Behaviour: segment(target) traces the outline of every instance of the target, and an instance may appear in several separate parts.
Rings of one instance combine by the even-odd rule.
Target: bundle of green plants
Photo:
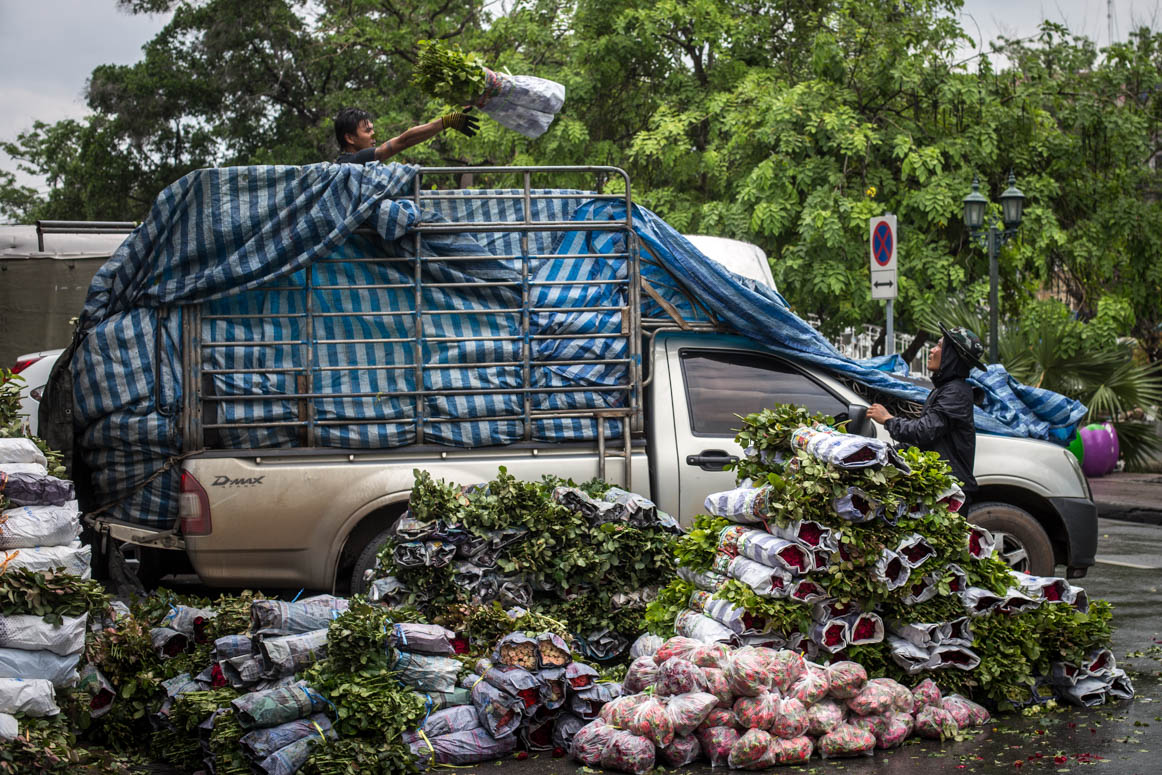
[[[68,721],[62,716],[45,719],[20,718],[20,735],[14,739],[4,741],[0,748],[0,775],[129,775],[140,771],[143,763],[134,757],[121,756],[111,752],[81,747]]]
[[[150,637],[150,623],[131,615],[119,619],[114,626],[92,632],[86,641],[84,662],[99,669],[113,687],[116,697],[106,714],[92,720],[83,710],[75,715],[75,721],[88,739],[119,751],[136,751],[150,730],[149,715],[157,710],[161,697],[160,681],[165,679],[161,660],[154,651]]]
[[[328,630],[326,663],[328,672],[337,674],[344,673],[354,673],[370,669],[385,669],[391,664],[392,651],[387,642],[389,629],[394,621],[384,608],[357,598],[351,601],[348,609],[333,620]]]
[[[240,726],[233,710],[228,710],[215,718],[209,739],[209,749],[214,761],[213,772],[217,775],[250,775],[252,771],[249,763],[242,752],[240,741],[247,731]]]
[[[816,521],[840,537],[826,567],[808,575],[833,601],[857,603],[861,611],[876,611],[885,621],[944,622],[965,616],[964,605],[951,589],[957,577],[948,565],[955,564],[964,572],[967,585],[1002,595],[1015,584],[1009,569],[998,557],[973,558],[969,552],[971,524],[939,499],[952,481],[949,467],[937,454],[912,448],[899,451],[903,466],[841,470],[791,446],[791,435],[799,426],[831,425],[834,419],[791,406],[780,406],[742,418],[737,440],[747,452],[736,468],[738,478],[772,490],[763,515],[767,528],[784,527],[802,520]],[[1038,677],[1049,674],[1052,661],[1079,661],[1093,649],[1110,645],[1110,605],[1096,600],[1085,613],[1064,604],[1049,604],[1019,613],[992,613],[972,618],[973,650],[982,660],[974,670],[942,670],[936,678],[941,685],[1006,708],[1027,699]],[[761,596],[741,581],[727,579],[713,594],[713,598],[726,600],[763,622],[764,631],[788,638],[811,630],[813,606],[790,599]],[[885,549],[893,549],[910,534],[920,534],[936,553],[916,573],[933,576],[936,597],[923,603],[908,605],[912,583],[890,590],[871,573]],[[675,545],[677,565],[699,573],[712,570],[723,530],[734,524],[725,518],[701,515]],[[679,578],[673,580],[650,606],[646,616],[651,630],[664,635],[672,634],[676,616],[687,609],[694,586]],[[909,681],[903,669],[892,660],[889,645],[885,642],[847,647],[840,656],[860,662],[870,672]],[[854,524],[839,516],[831,503],[849,492],[855,486],[893,518]],[[762,523],[747,528],[763,530]]]
[[[76,617],[89,611],[98,616],[103,612],[111,599],[99,582],[91,580],[83,580],[76,575],[53,571],[36,571],[25,568],[11,568],[0,575],[0,616],[31,615],[41,617],[53,624],[60,624],[62,617]]]
[[[487,85],[483,61],[476,55],[464,52],[455,44],[447,44],[438,40],[422,40],[418,42],[419,52],[417,63],[412,78],[412,83],[425,93],[443,100],[459,104],[474,100],[484,92]]]
[[[353,772],[362,775],[400,775],[417,772],[410,750],[399,738],[386,742],[362,738],[340,738],[321,742],[312,748],[310,756],[300,772],[304,775],[348,775]]]
[[[415,692],[401,684],[395,673],[384,668],[370,668],[354,672],[335,669],[326,659],[305,670],[302,677],[312,689],[327,699],[334,706],[330,711],[334,728],[341,738],[356,737],[368,737],[384,742],[392,741],[423,718],[426,711],[425,702]]]
[[[412,519],[439,527],[440,535],[456,532],[472,541],[487,541],[499,531],[512,531],[518,537],[498,553],[494,575],[525,580],[534,592],[526,610],[559,621],[569,633],[582,634],[609,629],[631,638],[643,630],[645,607],[642,591],[656,590],[659,579],[670,576],[674,567],[674,534],[661,527],[642,527],[623,522],[592,524],[584,515],[552,500],[553,490],[560,486],[575,487],[598,500],[611,486],[595,480],[581,484],[551,476],[539,482],[519,481],[502,467],[494,480],[483,485],[466,488],[457,483],[437,480],[417,469],[409,508]],[[455,581],[455,564],[407,566],[395,562],[396,543],[389,543],[379,554],[379,576],[395,576],[407,590],[406,601],[434,620],[456,605],[475,604],[471,592]]]

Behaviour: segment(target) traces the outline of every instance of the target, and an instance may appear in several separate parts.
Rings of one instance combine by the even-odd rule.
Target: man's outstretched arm
[[[475,136],[478,125],[478,119],[466,113],[452,113],[422,125],[410,128],[401,134],[388,140],[375,149],[375,158],[381,162],[406,149],[423,142],[442,132],[447,128],[453,128],[469,137]]]

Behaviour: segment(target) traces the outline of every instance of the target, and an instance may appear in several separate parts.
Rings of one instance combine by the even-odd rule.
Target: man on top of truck
[[[377,146],[375,144],[374,127],[369,112],[358,108],[348,107],[339,111],[334,120],[335,136],[340,149],[336,163],[368,164],[373,161],[382,162],[407,148],[425,141],[450,127],[469,137],[475,136],[479,120],[466,112],[453,112],[427,123],[413,127]]]
[[[973,389],[966,381],[972,367],[986,368],[980,359],[983,347],[978,337],[964,326],[948,329],[940,323],[943,336],[929,354],[928,364],[935,387],[929,394],[920,417],[913,419],[896,418],[882,405],[877,403],[868,408],[867,416],[883,425],[895,440],[915,445],[921,449],[935,451],[951,465],[953,475],[963,483],[966,501],[961,510],[967,507],[978,487],[974,474],[976,438],[975,434]]]

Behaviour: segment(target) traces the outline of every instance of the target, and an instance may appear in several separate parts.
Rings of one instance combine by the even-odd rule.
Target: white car
[[[11,371],[25,381],[20,390],[20,415],[24,417],[30,435],[38,435],[38,415],[41,398],[53,367],[58,357],[63,353],[63,349],[54,349],[19,355]]]

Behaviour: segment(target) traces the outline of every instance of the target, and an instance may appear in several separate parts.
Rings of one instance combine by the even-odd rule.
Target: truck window
[[[788,364],[775,358],[747,352],[682,350],[680,354],[686,388],[691,430],[695,435],[733,436],[740,425],[739,417],[782,403],[799,404],[811,411],[834,416],[848,411],[846,404],[809,377]]]

